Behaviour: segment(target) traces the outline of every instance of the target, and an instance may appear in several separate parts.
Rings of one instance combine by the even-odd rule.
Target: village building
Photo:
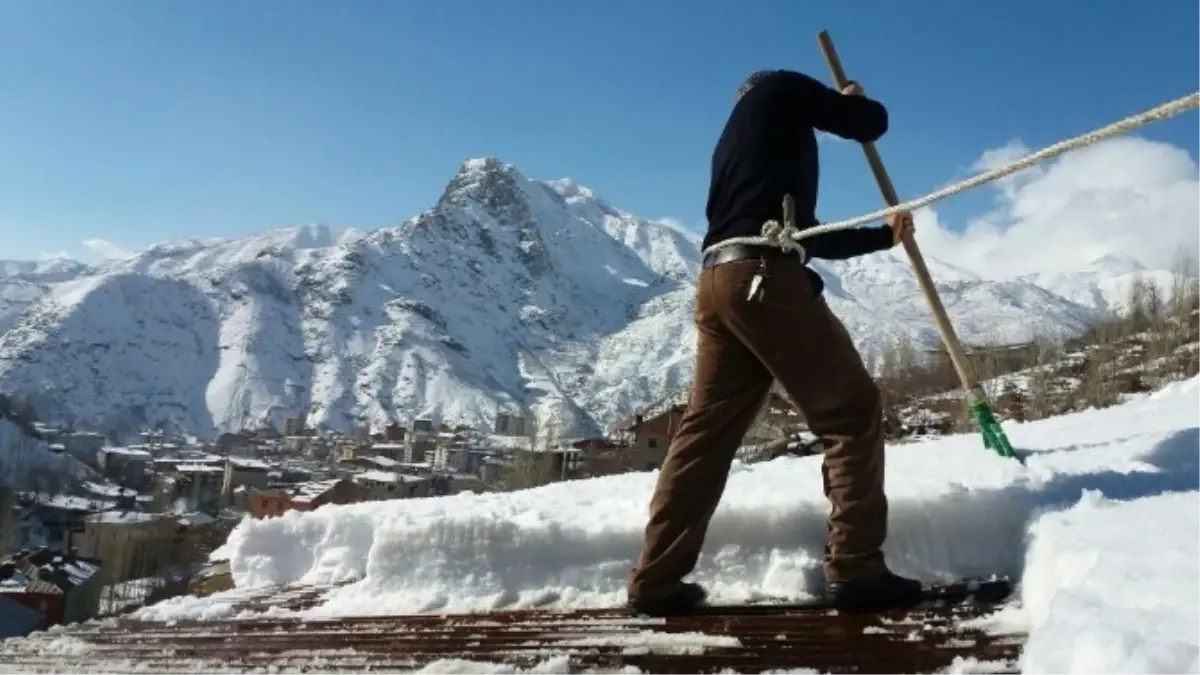
[[[36,629],[43,630],[52,626],[86,621],[95,617],[99,610],[102,581],[100,573],[102,567],[101,560],[44,549],[22,551],[0,561],[0,595],[6,602],[0,602],[0,614],[10,610],[23,614],[20,624],[29,624],[28,612],[21,612],[13,606],[19,605],[40,615],[42,619]],[[11,624],[6,630],[13,630]]]
[[[107,478],[122,486],[138,490],[144,489],[150,484],[152,463],[152,456],[148,450],[129,447],[106,447],[98,451],[97,460],[101,473]]]
[[[327,480],[299,484],[286,489],[263,491],[253,491],[251,498],[251,516],[257,519],[279,516],[290,510],[311,511],[327,504],[346,504],[366,501],[369,497],[367,489],[350,480],[336,478]]]
[[[165,567],[170,558],[173,539],[179,522],[165,514],[130,511],[105,511],[87,516],[84,520],[83,531],[74,539],[78,553],[104,562],[104,584],[112,584],[151,576]]]

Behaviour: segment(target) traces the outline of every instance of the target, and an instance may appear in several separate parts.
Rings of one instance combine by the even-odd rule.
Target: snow
[[[179,463],[222,463],[227,459],[223,456],[209,453],[199,450],[178,450],[170,456],[159,457],[155,458],[155,462],[164,464]]]
[[[394,483],[418,483],[429,480],[429,476],[410,475],[392,471],[370,470],[360,472],[353,474],[354,479],[370,482],[391,484]]]
[[[111,483],[100,483],[92,481],[86,481],[81,486],[84,490],[96,495],[113,499],[124,496],[136,497],[138,494],[136,490],[121,487]]]
[[[43,507],[74,511],[97,511],[103,509],[115,507],[115,501],[103,500],[69,495],[59,494],[35,493],[34,498],[37,504]]]
[[[591,190],[568,179],[540,182],[493,158],[466,161],[433,206],[396,226],[369,232],[305,225],[240,238],[165,242],[104,266],[11,264],[9,276],[0,275],[0,390],[32,394],[46,417],[77,419],[82,425],[133,432],[163,421],[204,437],[269,424],[281,429],[286,419],[306,412],[309,426],[346,430],[359,419],[375,428],[420,418],[490,429],[497,412],[530,413],[540,427],[563,436],[587,436],[625,421],[639,408],[687,386],[694,363],[693,295],[699,263],[699,236],[669,222],[642,218],[611,205]],[[1111,256],[1077,272],[992,280],[927,256],[944,303],[964,341],[1019,340],[1036,333],[1076,332],[1119,300],[1133,278],[1128,262]],[[906,333],[931,346],[939,339],[905,255],[891,251],[849,261],[814,265],[827,282],[828,301],[866,352]],[[1164,279],[1166,272],[1146,270],[1145,278]]]
[[[211,515],[201,512],[190,512],[182,514],[178,518],[179,522],[185,525],[194,526],[198,526],[207,525],[216,522],[217,518]]]
[[[223,468],[206,464],[184,464],[180,463],[175,467],[177,472],[182,473],[219,473],[223,472]]]
[[[987,620],[995,630],[1028,632],[1022,666],[1024,672],[1197,672],[1200,649],[1198,489],[1200,485],[1200,378],[1193,378],[1113,407],[1005,427],[1024,463],[986,453],[975,434],[888,447],[890,535],[884,548],[895,571],[930,581],[999,574],[1021,579],[1016,605]],[[501,607],[610,605],[622,602],[625,577],[638,550],[654,472],[554,484],[526,491],[328,506],[271,519],[243,521],[213,558],[228,560],[238,592],[276,585],[350,583],[328,590],[320,604],[297,613],[310,618],[414,612],[487,610]],[[787,458],[734,468],[694,578],[708,585],[716,601],[736,601],[766,595],[809,594],[818,589],[827,507],[821,492],[819,458]],[[172,599],[145,611],[157,618],[209,618],[228,615],[229,599],[220,592],[207,599]]]
[[[401,474],[390,472],[375,470],[369,470],[355,474],[354,478],[366,481],[380,483],[398,483],[403,479]]]
[[[290,489],[290,493],[294,499],[301,500],[310,500],[315,499],[334,487],[341,480],[336,478],[319,481],[312,481],[295,485]]]
[[[1033,630],[1025,654],[1026,672],[1135,673],[1200,672],[1198,640],[1200,633],[1200,564],[1196,558],[1200,543],[1200,500],[1195,492],[1160,495],[1127,502],[1108,500],[1098,492],[1088,492],[1074,508],[1042,517],[1033,525],[1022,598]],[[1168,438],[1168,452],[1197,455],[1197,437],[1194,430]]]
[[[62,558],[56,557],[51,566],[67,572],[70,583],[74,586],[82,584],[94,575],[100,568],[100,566],[75,558],[64,562]]]
[[[60,570],[67,575],[66,582],[72,586],[77,586],[88,580],[99,570],[100,566],[78,558],[57,555],[43,564],[38,565],[40,580],[49,581],[48,575],[54,570]],[[0,591],[9,592],[20,591],[27,587],[31,580],[25,573],[18,569],[13,571],[6,579],[0,580]]]
[[[163,514],[128,511],[105,511],[88,516],[86,520],[90,522],[96,522],[116,524],[137,523],[149,522],[161,519],[165,517]]]
[[[227,458],[229,463],[234,469],[243,470],[251,470],[255,471],[262,470],[269,470],[272,468],[269,463],[256,459],[241,457],[231,457]]]
[[[137,448],[123,447],[105,447],[100,451],[106,454],[124,456],[129,458],[144,459],[149,459],[153,456],[149,451]]]
[[[401,465],[400,461],[380,455],[374,455],[357,458],[364,462],[370,463],[383,468],[393,468]],[[376,445],[373,449],[380,449]]]

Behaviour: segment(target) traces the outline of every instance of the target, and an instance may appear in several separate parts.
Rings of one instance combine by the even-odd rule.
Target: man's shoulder
[[[762,72],[760,83],[785,83],[789,84],[818,82],[815,78],[803,72],[793,69],[776,69]]]
[[[823,86],[819,81],[797,70],[784,69],[756,71],[742,86],[741,97],[760,101],[771,100],[773,105],[778,105],[782,100],[801,100],[816,87]]]

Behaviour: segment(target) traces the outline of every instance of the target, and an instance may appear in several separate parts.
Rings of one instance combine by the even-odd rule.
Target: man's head
[[[740,101],[743,96],[768,77],[778,72],[776,69],[763,69],[755,72],[748,76],[744,82],[738,88],[735,101]]]

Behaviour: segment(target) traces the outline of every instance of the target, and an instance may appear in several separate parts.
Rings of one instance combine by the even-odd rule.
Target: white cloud
[[[133,257],[133,253],[113,243],[103,239],[93,238],[81,242],[83,246],[99,256],[104,260],[118,260]]]
[[[965,228],[953,233],[939,220],[934,206],[915,214],[921,248],[931,256],[992,278],[1003,278],[1027,273],[1082,269],[1105,254],[1133,258],[1151,269],[1169,269],[1181,248],[1195,253],[1200,244],[1200,187],[1196,161],[1182,148],[1137,137],[1123,137],[1085,148],[990,185],[996,196],[995,206],[988,212],[967,221]],[[979,172],[1003,164],[1029,152],[1019,141],[983,153],[973,168]]]

